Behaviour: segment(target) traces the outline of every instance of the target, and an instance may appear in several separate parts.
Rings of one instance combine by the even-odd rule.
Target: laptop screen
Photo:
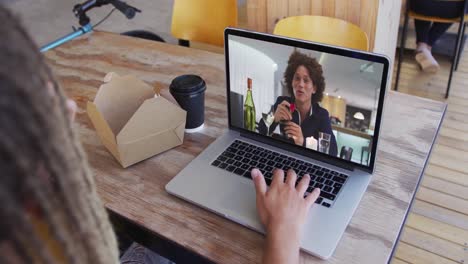
[[[244,34],[230,34],[227,29],[227,61],[230,126],[249,133],[254,133],[268,138],[273,142],[278,141],[369,168],[373,166],[376,137],[379,128],[382,105],[378,98],[383,98],[389,64],[385,58],[374,55],[301,41],[248,32]]]

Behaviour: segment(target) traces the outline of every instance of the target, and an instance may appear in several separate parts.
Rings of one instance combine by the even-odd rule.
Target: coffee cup
[[[185,132],[190,133],[197,132],[201,130],[204,126],[204,96],[206,88],[206,84],[204,80],[200,77],[196,75],[182,75],[175,78],[171,83],[169,88],[171,94],[175,99],[178,103],[182,109],[184,109],[187,113]]]

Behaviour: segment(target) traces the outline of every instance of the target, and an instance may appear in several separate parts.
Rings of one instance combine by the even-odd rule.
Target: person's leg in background
[[[432,47],[441,36],[449,29],[452,24],[450,23],[443,23],[415,20],[415,24],[417,39],[417,46],[415,59],[420,65],[423,71],[430,72],[436,72],[440,67],[439,65],[431,53]],[[425,0],[411,0],[411,10],[419,14],[444,18],[455,18],[460,16],[463,6],[463,2],[453,1]]]
[[[430,29],[428,37],[428,45],[432,47],[439,38],[451,27],[452,23],[442,23],[436,22],[434,23],[433,23],[431,28]]]
[[[414,20],[416,32],[416,42],[417,44],[422,43],[426,44],[429,40],[429,33],[431,28],[432,22],[428,21],[418,20],[416,19]]]
[[[428,72],[436,72],[440,67],[436,60],[432,55],[431,51],[433,43],[429,41],[433,39],[430,34],[433,27],[432,22],[428,21],[419,20],[415,19],[416,39],[417,46],[416,50],[415,59],[421,67],[423,71]]]

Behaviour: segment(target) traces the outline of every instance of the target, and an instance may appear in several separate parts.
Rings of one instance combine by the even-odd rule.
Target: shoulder
[[[322,107],[317,103],[314,104],[313,113],[316,114],[318,117],[323,118],[329,118],[329,113],[326,109]]]

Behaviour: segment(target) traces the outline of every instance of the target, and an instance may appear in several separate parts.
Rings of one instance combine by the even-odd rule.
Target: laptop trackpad
[[[257,230],[260,224],[257,216],[256,207],[256,200],[255,189],[252,183],[238,182],[238,184],[234,184],[233,188],[230,189],[221,201],[221,206],[228,211],[228,215],[226,217],[240,223],[241,224],[246,225]]]

